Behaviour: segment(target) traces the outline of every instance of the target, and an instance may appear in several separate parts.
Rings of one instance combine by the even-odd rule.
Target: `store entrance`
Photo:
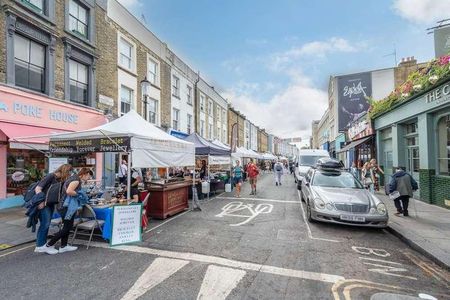
[[[407,164],[406,168],[408,173],[410,173],[417,182],[419,182],[419,170],[420,166],[419,147],[417,146],[407,147]],[[414,196],[416,199],[419,195],[419,191],[414,192]]]

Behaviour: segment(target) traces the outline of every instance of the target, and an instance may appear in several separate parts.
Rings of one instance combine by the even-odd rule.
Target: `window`
[[[157,74],[158,66],[156,62],[151,59],[149,59],[148,64],[148,72],[147,77],[148,81],[154,85],[157,85]]]
[[[70,100],[74,102],[80,103],[86,105],[88,104],[88,66],[80,63],[74,60],[70,59],[69,62],[69,69],[70,91]]]
[[[438,125],[438,166],[439,174],[442,175],[450,176],[450,115],[447,115],[439,120]]]
[[[158,101],[154,99],[149,99],[148,104],[148,121],[151,123],[156,125],[157,123],[157,117],[158,105]]]
[[[201,120],[200,123],[200,134],[203,138],[205,135],[205,130],[204,132],[205,127],[204,129],[205,125],[205,121]]]
[[[179,89],[180,85],[180,81],[178,77],[174,75],[173,74],[172,81],[172,95],[179,98],[180,97],[180,93]]]
[[[206,96],[202,95],[200,97],[200,110],[203,111],[204,111],[205,101],[205,97]]]
[[[22,0],[22,4],[23,3],[35,10],[41,13],[45,12],[44,11],[44,0]]]
[[[410,134],[417,133],[417,123],[413,123],[405,125],[405,128],[406,134]]]
[[[120,38],[119,45],[120,56],[119,60],[119,64],[124,67],[130,70],[133,68],[133,46],[123,38]]]
[[[81,6],[79,2],[74,0],[70,0],[69,9],[69,29],[73,32],[74,32],[86,38],[88,37],[88,11],[85,7]]]
[[[222,112],[222,122],[225,123],[226,123],[227,119],[226,118],[226,112],[225,108]]]
[[[211,124],[209,124],[208,129],[208,138],[211,139],[212,139],[212,131],[213,125]]]
[[[40,92],[45,92],[45,57],[46,47],[33,41],[18,34],[14,34],[14,39],[15,79],[15,85]]]
[[[120,97],[121,101],[120,106],[120,114],[121,116],[130,111],[133,101],[133,90],[127,87],[122,85],[121,88],[121,92]]]
[[[223,131],[222,141],[223,143],[227,143],[226,130],[225,128]]]
[[[187,115],[187,133],[189,134],[193,133],[191,132],[192,128],[192,115],[188,114]]]
[[[187,103],[192,105],[192,87],[188,85],[187,86]]]
[[[173,111],[173,129],[178,130],[179,130],[179,112],[180,112],[179,110],[174,108]]]
[[[218,122],[221,122],[221,110],[219,106],[216,106],[216,118]]]
[[[213,102],[210,100],[208,103],[208,113],[211,117],[212,116],[213,110]]]

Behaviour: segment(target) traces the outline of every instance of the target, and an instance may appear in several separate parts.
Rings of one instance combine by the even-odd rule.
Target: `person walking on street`
[[[243,177],[244,170],[243,169],[241,165],[240,167],[240,162],[238,159],[236,162],[236,165],[233,170],[233,178],[236,189],[235,197],[239,198],[240,196],[241,188]]]
[[[52,216],[54,211],[55,205],[54,203],[48,203],[46,200],[38,205],[38,217],[40,225],[37,232],[36,245],[35,252],[44,252],[50,254],[56,254],[57,251],[46,246],[47,241],[47,237],[50,225]],[[59,167],[52,173],[50,173],[41,180],[38,184],[35,189],[35,194],[41,193],[45,194],[47,199],[49,188],[54,184],[59,182],[63,183],[69,177],[72,170],[72,165],[68,164],[64,164]]]
[[[247,171],[249,179],[250,184],[252,189],[252,192],[249,194],[252,195],[256,195],[257,176],[259,175],[259,171],[253,160],[254,159],[251,159],[249,165],[248,163]]]
[[[370,193],[374,194],[374,181],[375,183],[373,171],[369,162],[366,162],[363,167],[362,172],[362,180],[364,185],[370,192]]]
[[[283,165],[278,161],[274,164],[274,167],[273,171],[275,175],[276,186],[280,185],[280,186],[282,185],[281,180],[281,178],[283,174]]]
[[[400,216],[402,214],[405,216],[409,216],[408,210],[409,200],[410,197],[413,197],[413,191],[416,191],[418,188],[418,184],[411,175],[404,171],[401,167],[397,167],[395,173],[391,177],[389,184],[389,190],[390,194],[397,193],[397,198],[393,199],[397,210],[396,216]]]
[[[127,178],[128,170],[127,161],[123,159],[119,168],[119,183],[125,185],[127,184]]]
[[[374,189],[377,191],[379,191],[379,183],[381,174],[385,175],[384,174],[383,170],[378,166],[376,159],[371,159],[370,162],[370,167],[371,167],[374,179]]]

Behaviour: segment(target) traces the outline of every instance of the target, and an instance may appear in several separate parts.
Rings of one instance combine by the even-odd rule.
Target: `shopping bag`
[[[399,192],[397,191],[395,191],[389,194],[389,198],[392,200],[394,200],[400,197],[401,196]]]

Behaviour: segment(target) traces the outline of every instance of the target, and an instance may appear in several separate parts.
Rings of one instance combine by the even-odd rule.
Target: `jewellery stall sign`
[[[114,246],[140,242],[142,241],[142,204],[133,204],[129,205],[117,205],[113,207],[112,230],[110,244],[110,246]]]
[[[67,140],[49,141],[49,150],[51,153],[62,154],[76,154],[83,153],[106,152],[127,152],[130,148],[130,137],[118,137],[106,138],[87,139]]]

